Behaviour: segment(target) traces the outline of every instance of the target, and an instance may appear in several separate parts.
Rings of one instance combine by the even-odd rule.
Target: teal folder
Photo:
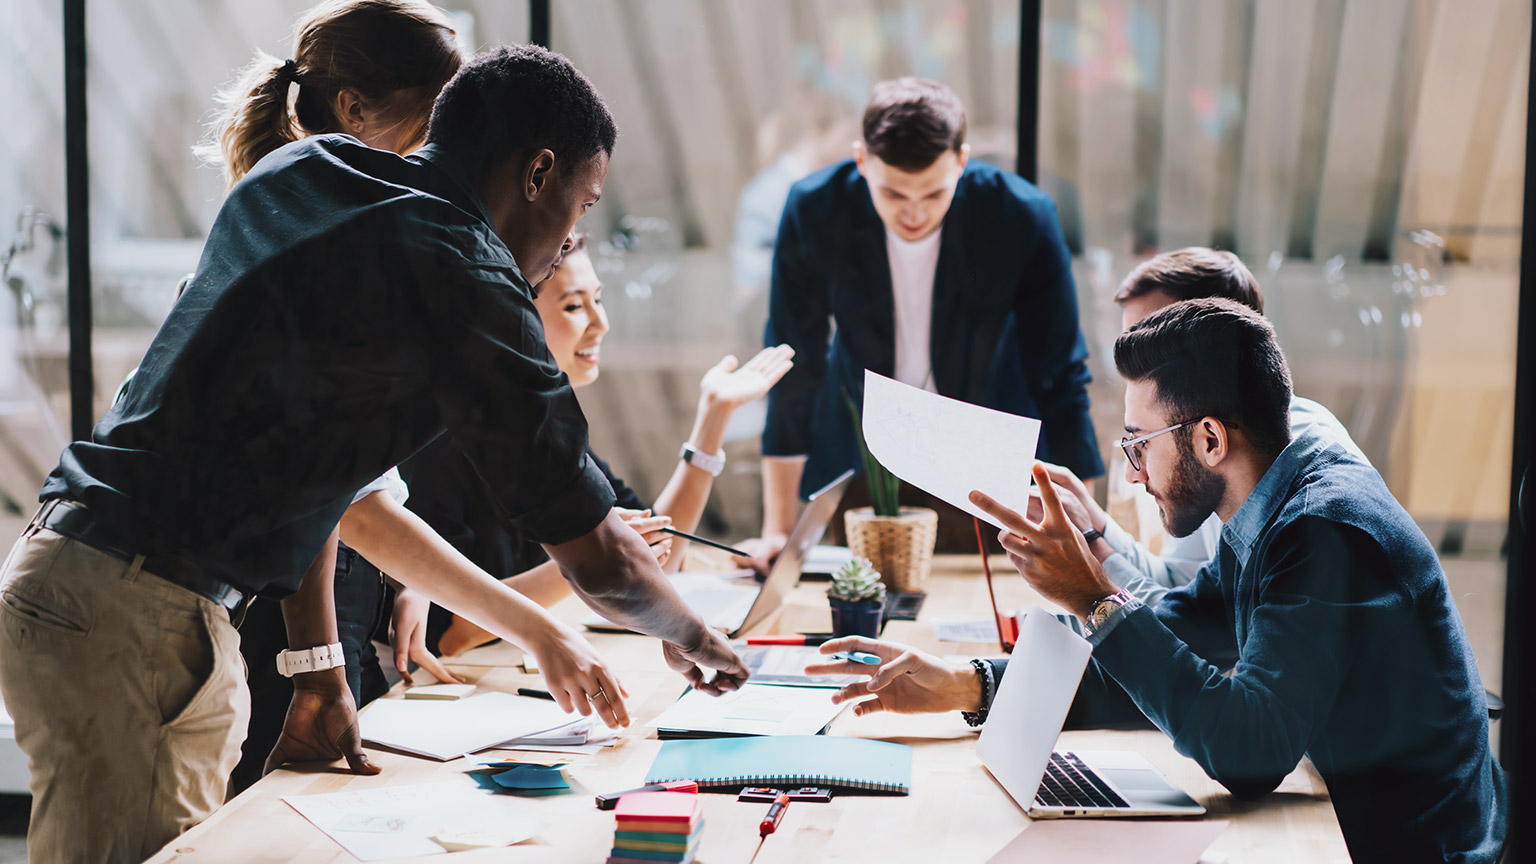
[[[695,780],[700,787],[755,786],[827,786],[905,794],[910,791],[912,747],[867,739],[820,735],[816,736],[781,736],[665,741],[646,778],[646,784],[678,780]]]

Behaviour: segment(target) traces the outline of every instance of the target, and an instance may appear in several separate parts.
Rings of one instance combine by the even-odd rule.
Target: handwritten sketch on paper
[[[285,796],[283,800],[359,860],[372,861],[437,854],[459,846],[444,841],[463,834],[489,835],[481,845],[510,845],[537,835],[547,827],[546,823],[527,814],[516,812],[518,805],[479,791],[463,782],[444,782],[311,795]]]
[[[967,500],[970,490],[978,489],[1019,513],[1026,513],[1041,424],[1038,420],[984,408],[915,388],[866,370],[862,425],[867,448],[884,467],[903,480],[998,527],[1004,527]]]

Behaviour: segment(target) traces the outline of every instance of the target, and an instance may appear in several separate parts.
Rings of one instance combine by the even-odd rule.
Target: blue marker
[[[853,652],[839,652],[831,655],[831,659],[854,662],[869,665],[879,665],[882,661],[880,657],[872,653],[860,652],[855,651]]]

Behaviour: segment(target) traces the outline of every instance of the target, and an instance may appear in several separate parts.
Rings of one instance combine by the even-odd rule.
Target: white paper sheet
[[[987,616],[975,616],[955,617],[936,617],[931,621],[936,640],[963,643],[973,643],[982,642],[990,643],[998,641],[998,628],[995,620]]]
[[[802,574],[830,575],[852,558],[852,551],[846,546],[815,545],[808,551],[802,567]]]
[[[866,370],[862,426],[867,447],[880,463],[899,478],[1000,528],[1001,524],[970,503],[968,493],[976,488],[1020,513],[1026,513],[1041,422],[977,406],[915,388]]]
[[[816,646],[749,645],[745,640],[736,640],[731,643],[751,674],[751,681],[761,684],[837,689],[860,680],[865,676],[846,675],[806,676],[803,670],[808,664],[828,662],[828,655],[821,654]]]
[[[432,700],[378,699],[359,714],[363,740],[367,742],[444,761],[494,746],[501,742],[548,730],[571,722],[573,715],[564,713],[557,704],[548,700],[492,692],[454,701]]]
[[[660,729],[763,735],[813,735],[830,723],[845,706],[832,704],[830,691],[826,689],[769,685],[748,683],[736,691],[715,697],[692,689],[648,725]]]
[[[448,851],[433,836],[469,832],[494,832],[496,840],[506,846],[538,835],[548,824],[515,810],[527,804],[487,793],[463,782],[446,782],[302,796],[284,796],[284,801],[362,862],[438,854]]]

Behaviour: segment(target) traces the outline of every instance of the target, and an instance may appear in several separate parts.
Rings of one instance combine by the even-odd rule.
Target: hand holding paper
[[[995,517],[971,502],[969,492],[978,488],[1009,509],[1024,512],[1029,504],[1031,478],[1041,425],[1039,421],[973,405],[912,387],[866,370],[862,423],[864,438],[870,453],[889,471],[909,483],[1000,528],[1005,526]]]
[[[970,500],[1004,527],[999,539],[1015,567],[1042,596],[1070,611],[1081,619],[1086,619],[1092,603],[1118,590],[1091,553],[1081,532],[1068,518],[1058,493],[1045,468],[1038,465],[1034,470],[1044,504],[1044,519],[1037,525],[978,490],[970,493]]]

